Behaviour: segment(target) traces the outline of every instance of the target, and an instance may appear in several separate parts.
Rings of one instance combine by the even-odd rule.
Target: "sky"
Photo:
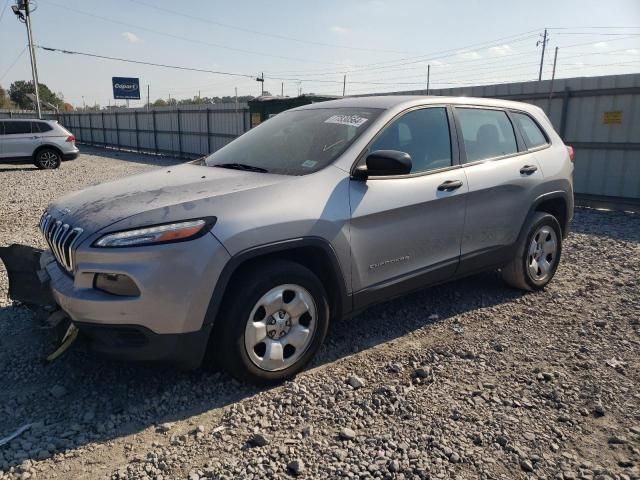
[[[442,0],[252,0],[194,0],[187,2],[160,0],[38,0],[32,19],[35,44],[42,46],[153,63],[206,70],[202,72],[173,69],[66,54],[36,49],[39,79],[74,105],[112,104],[111,77],[139,77],[143,93],[149,85],[151,99],[235,95],[261,95],[261,84],[254,79],[264,73],[267,92],[295,96],[299,92],[341,95],[346,74],[346,94],[422,89],[426,85],[427,68],[430,64],[430,88],[537,80],[541,48],[535,44],[546,27],[550,31],[542,78],[551,78],[554,48],[559,47],[556,78],[640,72],[640,0]],[[16,19],[10,7],[16,0],[0,0],[0,85],[7,89],[13,81],[31,78],[25,26]],[[238,76],[215,74],[209,71],[232,73]]]

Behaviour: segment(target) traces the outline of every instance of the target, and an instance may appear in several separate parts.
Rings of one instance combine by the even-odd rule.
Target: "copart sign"
[[[119,77],[112,77],[113,91],[113,95],[114,99],[140,99],[139,78]]]

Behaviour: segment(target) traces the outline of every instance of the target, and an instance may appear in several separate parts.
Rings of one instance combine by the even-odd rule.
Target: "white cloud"
[[[475,51],[467,51],[463,50],[457,52],[457,55],[462,58],[467,59],[478,59],[483,57],[477,52]]]
[[[503,45],[491,47],[490,51],[498,55],[502,56],[513,53],[515,51],[514,50],[511,46],[507,44],[503,44]]]
[[[131,32],[123,32],[122,35],[125,39],[131,43],[136,43],[140,41],[140,38],[135,34]]]
[[[349,32],[349,30],[347,28],[336,25],[335,25],[330,28],[331,32],[339,34],[344,34]]]
[[[640,54],[640,50],[638,49],[633,48],[625,51],[625,53],[631,54],[632,55],[636,55]]]
[[[608,43],[604,41],[603,41],[592,44],[594,45],[592,46],[597,49],[604,49],[608,48]]]

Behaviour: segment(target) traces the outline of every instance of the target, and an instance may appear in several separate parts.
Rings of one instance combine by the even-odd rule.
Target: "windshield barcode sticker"
[[[334,115],[323,122],[325,123],[338,124],[356,127],[360,127],[369,120],[358,115]]]

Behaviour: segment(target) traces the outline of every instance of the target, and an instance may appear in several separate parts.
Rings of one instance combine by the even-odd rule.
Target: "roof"
[[[48,119],[28,118],[0,118],[0,121],[19,121],[17,122],[24,121],[37,121],[52,122],[56,122],[56,120]]]
[[[264,102],[276,102],[299,101],[308,100],[312,103],[322,101],[337,99],[341,98],[341,97],[330,95],[304,94],[296,97],[280,96],[260,96],[248,101],[247,103]]]
[[[502,107],[505,108],[531,108],[531,105],[513,101],[488,98],[464,97],[430,96],[410,95],[384,95],[380,96],[346,97],[337,100],[333,100],[299,107],[299,109],[322,108],[342,108],[346,107],[365,108],[373,108],[388,109],[403,106],[409,107],[415,105],[442,104],[442,103],[453,104],[459,104]]]

